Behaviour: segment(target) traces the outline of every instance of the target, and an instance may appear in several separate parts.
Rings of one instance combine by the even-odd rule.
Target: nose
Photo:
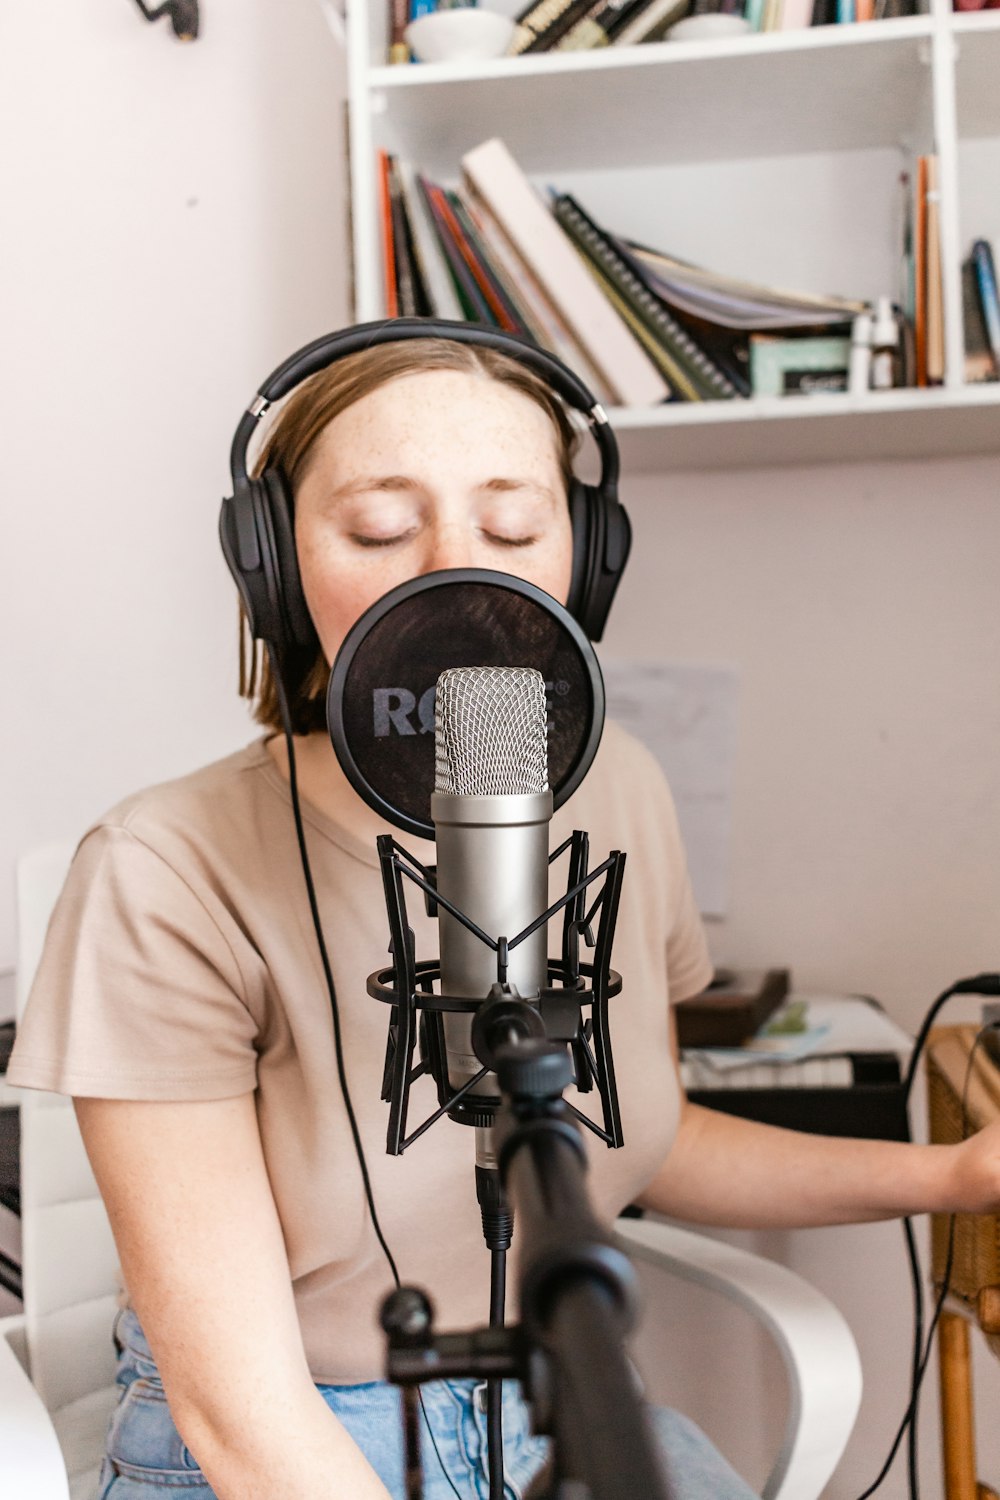
[[[468,529],[455,523],[434,528],[429,538],[425,554],[423,572],[430,572],[474,566],[473,543]]]

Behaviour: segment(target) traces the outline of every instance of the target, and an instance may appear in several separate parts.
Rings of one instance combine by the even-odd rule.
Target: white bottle
[[[872,343],[873,320],[871,315],[866,312],[857,315],[852,322],[851,344],[848,379],[848,392],[853,395],[861,394],[869,391],[872,353],[871,349]]]
[[[882,296],[877,299],[872,333],[871,385],[873,389],[888,389],[894,387],[896,356],[899,339],[899,331],[890,297]]]

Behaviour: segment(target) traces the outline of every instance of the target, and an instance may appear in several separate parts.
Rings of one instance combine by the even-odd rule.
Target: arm
[[[695,1223],[739,1228],[804,1227],[871,1221],[924,1212],[995,1212],[1000,1204],[1000,1122],[956,1146],[928,1146],[897,1142],[816,1136],[733,1117],[687,1102],[678,1078],[682,1099],[680,1125],[672,1149],[639,1201],[645,1208]]]
[[[125,1277],[160,1370],[174,1420],[220,1500],[388,1500],[383,1485],[314,1386],[304,1356],[281,1229],[269,1185],[251,1093],[221,1101],[173,1103],[77,1099],[76,1110],[87,1151],[110,1218]]]

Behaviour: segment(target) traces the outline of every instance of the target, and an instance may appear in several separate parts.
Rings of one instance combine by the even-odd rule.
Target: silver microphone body
[[[535,669],[466,667],[442,672],[437,684],[435,710],[436,788],[430,803],[435,826],[438,892],[492,939],[513,939],[545,911],[548,903],[549,824],[554,810],[547,765],[547,711],[544,680]],[[498,978],[497,953],[439,906],[441,994],[485,1001]],[[506,977],[524,999],[536,999],[547,978],[547,933],[545,924],[510,951]],[[483,1068],[471,1043],[472,1014],[444,1013],[448,1079],[453,1090],[462,1087]],[[496,1097],[496,1079],[489,1073],[472,1094]]]
[[[546,790],[535,794],[481,796],[434,792],[430,803],[437,844],[437,890],[492,938],[513,938],[544,911],[548,903],[549,824],[553,813],[553,792]],[[485,1000],[497,978],[497,954],[439,906],[441,994]],[[510,951],[506,978],[524,1000],[536,999],[547,978],[547,930],[545,924]],[[471,1045],[471,1014],[444,1014],[449,1083],[454,1090],[461,1087],[483,1067]],[[495,1096],[496,1084],[490,1074],[473,1092]]]

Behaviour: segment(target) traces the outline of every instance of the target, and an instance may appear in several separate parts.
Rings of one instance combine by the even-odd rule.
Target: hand
[[[947,1149],[953,1154],[949,1197],[953,1200],[946,1205],[946,1210],[981,1214],[1000,1213],[1000,1119],[990,1124],[963,1142]]]

